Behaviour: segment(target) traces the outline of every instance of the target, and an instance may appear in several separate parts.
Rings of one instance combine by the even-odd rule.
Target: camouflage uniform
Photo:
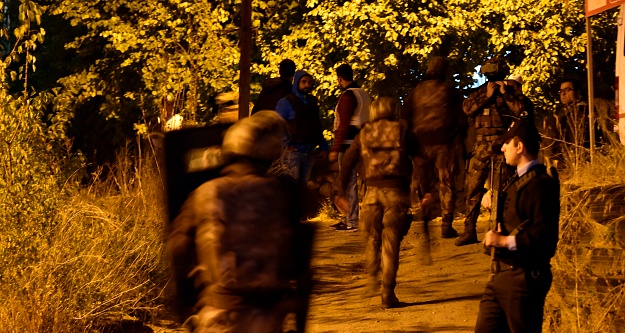
[[[392,99],[383,97],[372,104],[370,118],[371,122],[365,124],[346,152],[343,160],[346,166],[341,172],[342,189],[346,188],[349,174],[346,170],[350,170],[361,158],[363,166],[366,191],[362,204],[360,223],[365,233],[366,241],[367,272],[370,280],[370,285],[376,283],[378,272],[381,267],[382,275],[382,304],[386,307],[396,306],[398,302],[394,292],[399,261],[400,242],[405,234],[408,222],[407,215],[410,204],[409,195],[409,161],[408,152],[412,150],[414,140],[407,139],[407,122],[394,119]],[[384,109],[387,113],[376,113],[374,110],[385,101],[389,104]]]
[[[406,102],[406,113],[410,123],[411,131],[415,134],[420,146],[418,155],[413,160],[413,169],[412,187],[421,189],[421,200],[424,194],[432,192],[435,182],[439,180],[439,193],[441,205],[442,221],[442,237],[447,238],[457,237],[457,233],[452,226],[456,197],[456,181],[459,174],[458,161],[468,125],[466,116],[462,110],[462,96],[454,86],[446,80],[448,64],[443,57],[433,57],[428,63],[425,80],[419,83],[411,93]],[[423,217],[426,222],[434,217],[431,208],[424,207]]]
[[[457,236],[457,232],[453,229],[452,225],[456,200],[456,183],[460,170],[458,161],[462,147],[462,139],[459,135],[455,143],[443,145],[420,146],[418,155],[413,160],[413,172],[412,183],[419,187],[422,194],[431,193],[434,189],[436,179],[440,182],[438,186],[442,219],[442,228],[441,230],[443,238],[452,238]],[[431,220],[435,216],[432,212],[436,207],[424,207],[423,216],[426,222]]]
[[[310,244],[311,237],[300,222],[300,207],[298,186],[293,179],[264,176],[271,162],[280,156],[282,144],[281,126],[287,125],[274,111],[261,111],[233,125],[225,135],[222,154],[231,161],[223,169],[220,177],[206,182],[190,194],[173,223],[168,242],[174,265],[179,296],[184,306],[191,307],[189,316],[184,326],[191,332],[281,332],[284,318],[290,312],[296,313],[304,320],[308,298],[291,297],[308,289],[304,282],[309,277],[307,248]]]
[[[533,119],[533,107],[527,98],[522,93],[514,92],[499,93],[499,88],[490,99],[486,96],[487,90],[486,83],[463,102],[463,110],[470,117],[474,119],[476,138],[466,179],[466,216],[464,224],[464,234],[456,241],[456,245],[465,245],[477,242],[476,224],[480,211],[481,200],[484,193],[484,186],[489,176],[492,156],[495,170],[502,170],[495,173],[494,183],[499,185],[499,173],[503,179],[507,179],[515,171],[506,165],[499,149],[493,147],[500,135],[507,131],[514,119],[524,118]]]

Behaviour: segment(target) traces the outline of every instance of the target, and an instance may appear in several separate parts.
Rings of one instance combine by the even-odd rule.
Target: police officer
[[[555,253],[558,239],[559,199],[559,186],[557,175],[550,176],[545,166],[540,163],[537,158],[540,147],[540,136],[535,126],[527,121],[517,121],[510,130],[500,138],[504,143],[501,149],[507,164],[516,167],[516,173],[505,187],[499,201],[503,210],[496,230],[487,231],[483,242],[485,246],[496,248],[491,270],[491,278],[487,285],[480,303],[479,311],[475,332],[483,333],[494,332],[526,332],[530,333],[541,332],[545,297],[551,285],[552,279],[550,260]],[[487,208],[490,204],[490,200],[484,200]]]
[[[173,223],[167,245],[172,257],[183,318],[189,316],[184,325],[191,333],[210,332],[281,332],[286,313],[293,312],[297,314],[299,331],[304,331],[310,276],[308,268],[311,235],[300,222],[300,204],[297,183],[288,176],[266,176],[271,164],[282,155],[283,139],[287,124],[275,111],[260,111],[236,123],[226,132],[221,151],[226,164],[218,178],[207,181],[190,194]]]
[[[503,82],[509,73],[509,67],[502,58],[494,58],[488,60],[480,69],[481,73],[489,80],[463,102],[463,110],[473,122],[475,127],[476,138],[466,180],[466,217],[464,223],[464,233],[455,241],[457,246],[477,243],[476,223],[480,212],[480,203],[484,192],[484,186],[489,174],[491,162],[495,162],[495,170],[501,167],[504,180],[512,171],[502,165],[502,156],[496,149],[493,153],[493,145],[498,137],[506,131],[513,120],[522,116],[525,109],[523,95],[519,93],[512,87]],[[495,183],[499,182],[499,177],[495,177]]]

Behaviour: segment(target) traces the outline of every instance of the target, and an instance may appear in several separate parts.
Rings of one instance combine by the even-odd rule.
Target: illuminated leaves
[[[233,5],[226,2],[169,0],[156,2],[148,1],[129,2],[120,0],[94,3],[64,0],[55,8],[55,12],[87,28],[87,32],[67,46],[78,50],[89,49],[95,45],[103,45],[106,51],[89,70],[95,74],[94,79],[108,77],[111,81],[97,94],[107,100],[100,112],[111,113],[120,107],[142,108],[148,115],[160,112],[163,99],[175,100],[175,113],[181,113],[187,120],[200,120],[211,116],[206,98],[236,87],[237,69],[239,54],[236,38],[236,28],[233,24]],[[76,74],[62,80],[66,88],[80,81],[80,77]],[[123,84],[124,77],[139,76],[139,83],[132,86]],[[91,97],[87,90],[80,90],[78,98],[87,100]],[[119,102],[137,93],[143,97]],[[90,85],[99,86],[102,81],[93,81]]]
[[[552,87],[564,75],[566,70],[584,67],[586,35],[584,29],[583,0],[572,0],[565,3],[548,0],[450,0],[442,2],[429,0],[415,1],[361,1],[307,0],[301,23],[291,27],[288,34],[279,35],[268,44],[266,40],[257,39],[264,58],[271,66],[258,68],[261,73],[266,73],[283,58],[293,58],[299,67],[311,71],[319,82],[316,94],[329,102],[328,109],[337,93],[333,68],[340,63],[347,62],[353,65],[358,77],[373,94],[390,93],[406,94],[424,72],[427,59],[434,53],[448,56],[462,88],[473,85],[474,68],[493,56],[504,56],[509,59],[513,71],[523,75],[525,79],[524,91],[542,108],[552,108],[555,98]],[[593,18],[597,36],[609,35],[609,29],[615,29],[614,11]],[[604,41],[603,37],[594,37],[603,42],[600,52],[609,54],[615,46]],[[261,36],[272,31],[260,31]]]

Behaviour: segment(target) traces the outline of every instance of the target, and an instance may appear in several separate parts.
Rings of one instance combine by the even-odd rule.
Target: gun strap
[[[518,191],[525,187],[530,181],[536,177],[537,173],[535,170],[533,170],[526,173],[522,176],[506,185],[506,189],[513,184],[516,187],[515,190]],[[524,221],[508,234],[508,236],[514,236],[521,232],[529,222],[529,219]]]
[[[520,232],[526,227],[529,222],[529,219],[527,219],[520,224],[513,230],[509,234],[508,236],[514,236],[518,234]]]

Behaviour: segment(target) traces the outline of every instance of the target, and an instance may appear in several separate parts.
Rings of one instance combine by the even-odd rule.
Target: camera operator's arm
[[[491,102],[491,98],[495,95],[495,92],[498,87],[496,83],[492,82],[488,82],[485,86],[483,86],[476,92],[470,95],[463,103],[463,111],[469,118],[473,118],[482,113],[485,107]]]
[[[520,92],[508,89],[505,90],[507,91],[503,94],[504,100],[509,109],[516,117],[525,118],[533,122],[534,120],[534,106],[530,99]]]

